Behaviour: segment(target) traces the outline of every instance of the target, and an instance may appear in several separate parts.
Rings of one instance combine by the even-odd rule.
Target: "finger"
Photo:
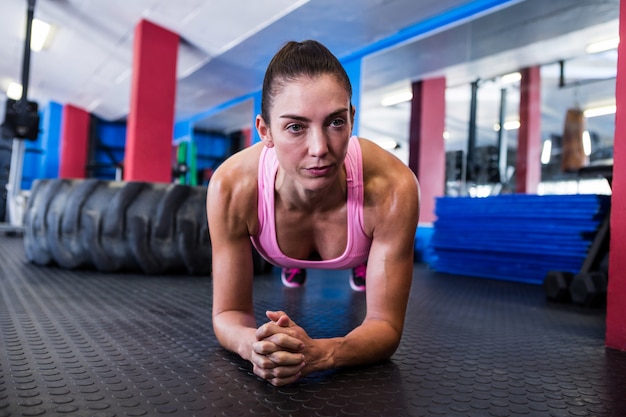
[[[287,385],[292,383],[296,381],[302,376],[301,373],[297,373],[297,374],[291,377],[287,378],[273,378],[268,380],[272,385],[278,387]]]
[[[275,334],[253,343],[253,349],[256,353],[263,354],[268,354],[279,351],[288,351],[294,353],[302,351],[305,346],[303,342],[298,339],[285,334]]]
[[[266,377],[271,377],[275,376],[270,371],[278,366],[275,362],[273,362],[267,355],[257,354],[256,353],[251,356],[250,361],[253,365],[254,368],[259,370],[257,373],[255,370],[255,374],[256,374],[267,379]],[[263,370],[263,372],[260,371]]]
[[[261,340],[269,337],[275,334],[286,334],[292,337],[296,337],[298,333],[294,331],[287,327],[277,325],[277,323],[273,322],[269,322],[262,325],[256,330],[255,335],[257,340]]]
[[[274,322],[278,321],[282,316],[286,316],[286,313],[282,311],[266,311],[266,317],[270,320]]]
[[[270,320],[274,322],[278,325],[282,327],[289,327],[295,325],[295,324],[284,311],[266,311],[266,315]]]
[[[291,352],[299,352],[303,350],[305,346],[304,342],[298,338],[288,334],[281,333],[277,333],[263,340],[276,344],[280,349],[278,350],[285,350]]]
[[[281,347],[272,342],[264,340],[252,343],[252,349],[254,353],[265,356],[275,352],[280,351]]]
[[[299,353],[294,353],[283,351],[279,351],[266,355],[269,359],[277,365],[281,367],[286,366],[300,366],[304,361],[305,356]]]
[[[290,319],[287,315],[284,315],[274,322],[279,326],[282,327],[289,327],[292,325],[292,321]]]
[[[278,386],[286,385],[295,381],[302,376],[301,370],[304,366],[304,363],[296,366],[284,366],[272,368],[266,368],[254,366],[253,371],[256,375],[268,381],[273,385]]]

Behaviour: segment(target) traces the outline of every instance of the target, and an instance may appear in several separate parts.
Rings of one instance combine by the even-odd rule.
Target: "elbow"
[[[401,332],[399,333],[394,334],[394,337],[390,338],[389,343],[384,355],[384,359],[389,359],[397,350],[400,344],[402,334]]]
[[[384,320],[384,326],[377,331],[378,337],[378,350],[377,359],[386,360],[390,358],[397,350],[400,344],[402,336],[402,327],[399,328],[391,323]]]
[[[212,321],[212,326],[214,334],[217,340],[222,347],[226,347],[225,342],[225,334],[223,330],[223,324],[221,323],[221,319],[220,314],[213,314]]]

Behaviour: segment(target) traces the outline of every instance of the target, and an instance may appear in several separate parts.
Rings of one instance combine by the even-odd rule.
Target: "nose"
[[[328,145],[328,139],[325,133],[318,129],[313,129],[310,133],[308,140],[309,155],[316,157],[321,157],[328,153],[329,148]]]

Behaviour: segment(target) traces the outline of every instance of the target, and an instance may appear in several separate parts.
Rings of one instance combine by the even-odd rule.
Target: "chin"
[[[314,178],[309,177],[301,179],[300,183],[304,188],[310,191],[314,191],[319,192],[328,189],[333,183],[333,178],[329,177],[320,177]]]

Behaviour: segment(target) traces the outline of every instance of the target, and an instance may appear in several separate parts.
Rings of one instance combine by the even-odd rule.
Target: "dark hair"
[[[334,75],[339,83],[345,88],[351,101],[352,95],[352,88],[347,73],[337,58],[322,44],[313,40],[308,40],[301,42],[290,41],[283,46],[272,59],[266,71],[263,84],[261,104],[261,115],[267,124],[269,124],[269,108],[273,98],[285,82],[293,81],[300,77],[304,76],[312,78],[324,74]]]

